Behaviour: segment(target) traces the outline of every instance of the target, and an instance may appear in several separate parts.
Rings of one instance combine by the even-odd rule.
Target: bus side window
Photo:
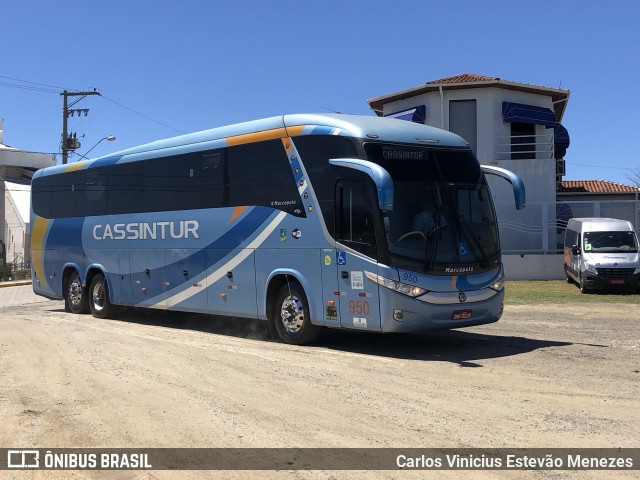
[[[32,207],[35,215],[45,218],[51,218],[51,206],[53,202],[51,200],[51,193],[49,187],[49,180],[51,176],[43,176],[34,179],[32,183]]]
[[[373,215],[373,205],[368,186],[364,181],[348,181],[342,180],[337,183],[336,188],[336,240],[372,258],[377,259],[377,253]]]
[[[101,172],[90,170],[75,173],[74,190],[73,216],[86,216],[105,215],[107,212],[107,200],[108,194],[106,184],[106,176]]]
[[[224,167],[225,150],[220,150],[201,153],[191,154],[188,159],[187,184],[187,204],[194,208],[218,208],[224,205],[225,174]]]
[[[229,147],[227,156],[228,194],[228,206],[260,205],[279,209],[293,215],[302,217],[306,215],[289,161],[281,140],[271,140],[260,142]]]

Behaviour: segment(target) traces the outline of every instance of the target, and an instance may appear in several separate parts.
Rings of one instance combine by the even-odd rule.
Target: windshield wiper
[[[439,209],[436,209],[435,218],[435,228],[430,232],[426,236],[425,263],[424,267],[427,272],[431,271],[435,265],[435,260],[438,248],[439,239],[442,233],[440,228],[441,226],[441,215]]]
[[[459,215],[460,218],[458,223],[463,231],[463,235],[468,239],[470,238],[476,249],[482,257],[481,267],[488,268],[490,264],[489,260],[482,246],[477,238],[471,230],[467,222],[465,221],[460,221],[460,219],[465,220],[463,215]]]

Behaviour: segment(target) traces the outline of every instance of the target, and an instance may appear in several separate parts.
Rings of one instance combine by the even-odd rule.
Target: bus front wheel
[[[91,312],[94,317],[104,319],[114,317],[118,311],[118,307],[110,303],[109,297],[108,286],[105,278],[103,274],[99,273],[93,277],[89,290],[89,304]]]
[[[68,277],[65,287],[65,292],[64,296],[65,304],[65,311],[78,314],[88,313],[88,305],[86,292],[82,285],[82,281],[78,272],[74,270]]]
[[[273,319],[275,330],[282,341],[289,344],[300,345],[309,344],[316,340],[319,334],[319,327],[311,323],[307,298],[302,286],[296,282],[289,282],[281,287],[277,294],[273,314]]]

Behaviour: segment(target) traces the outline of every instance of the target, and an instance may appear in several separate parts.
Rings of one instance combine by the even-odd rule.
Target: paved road
[[[4,288],[0,288],[0,309],[17,306],[38,303],[48,301],[46,298],[33,294],[32,285],[27,285],[8,286]]]

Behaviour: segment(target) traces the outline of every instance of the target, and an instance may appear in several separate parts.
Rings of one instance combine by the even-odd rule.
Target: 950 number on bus
[[[349,311],[351,314],[364,315],[370,315],[370,306],[368,301],[350,300],[348,306],[349,304]]]

